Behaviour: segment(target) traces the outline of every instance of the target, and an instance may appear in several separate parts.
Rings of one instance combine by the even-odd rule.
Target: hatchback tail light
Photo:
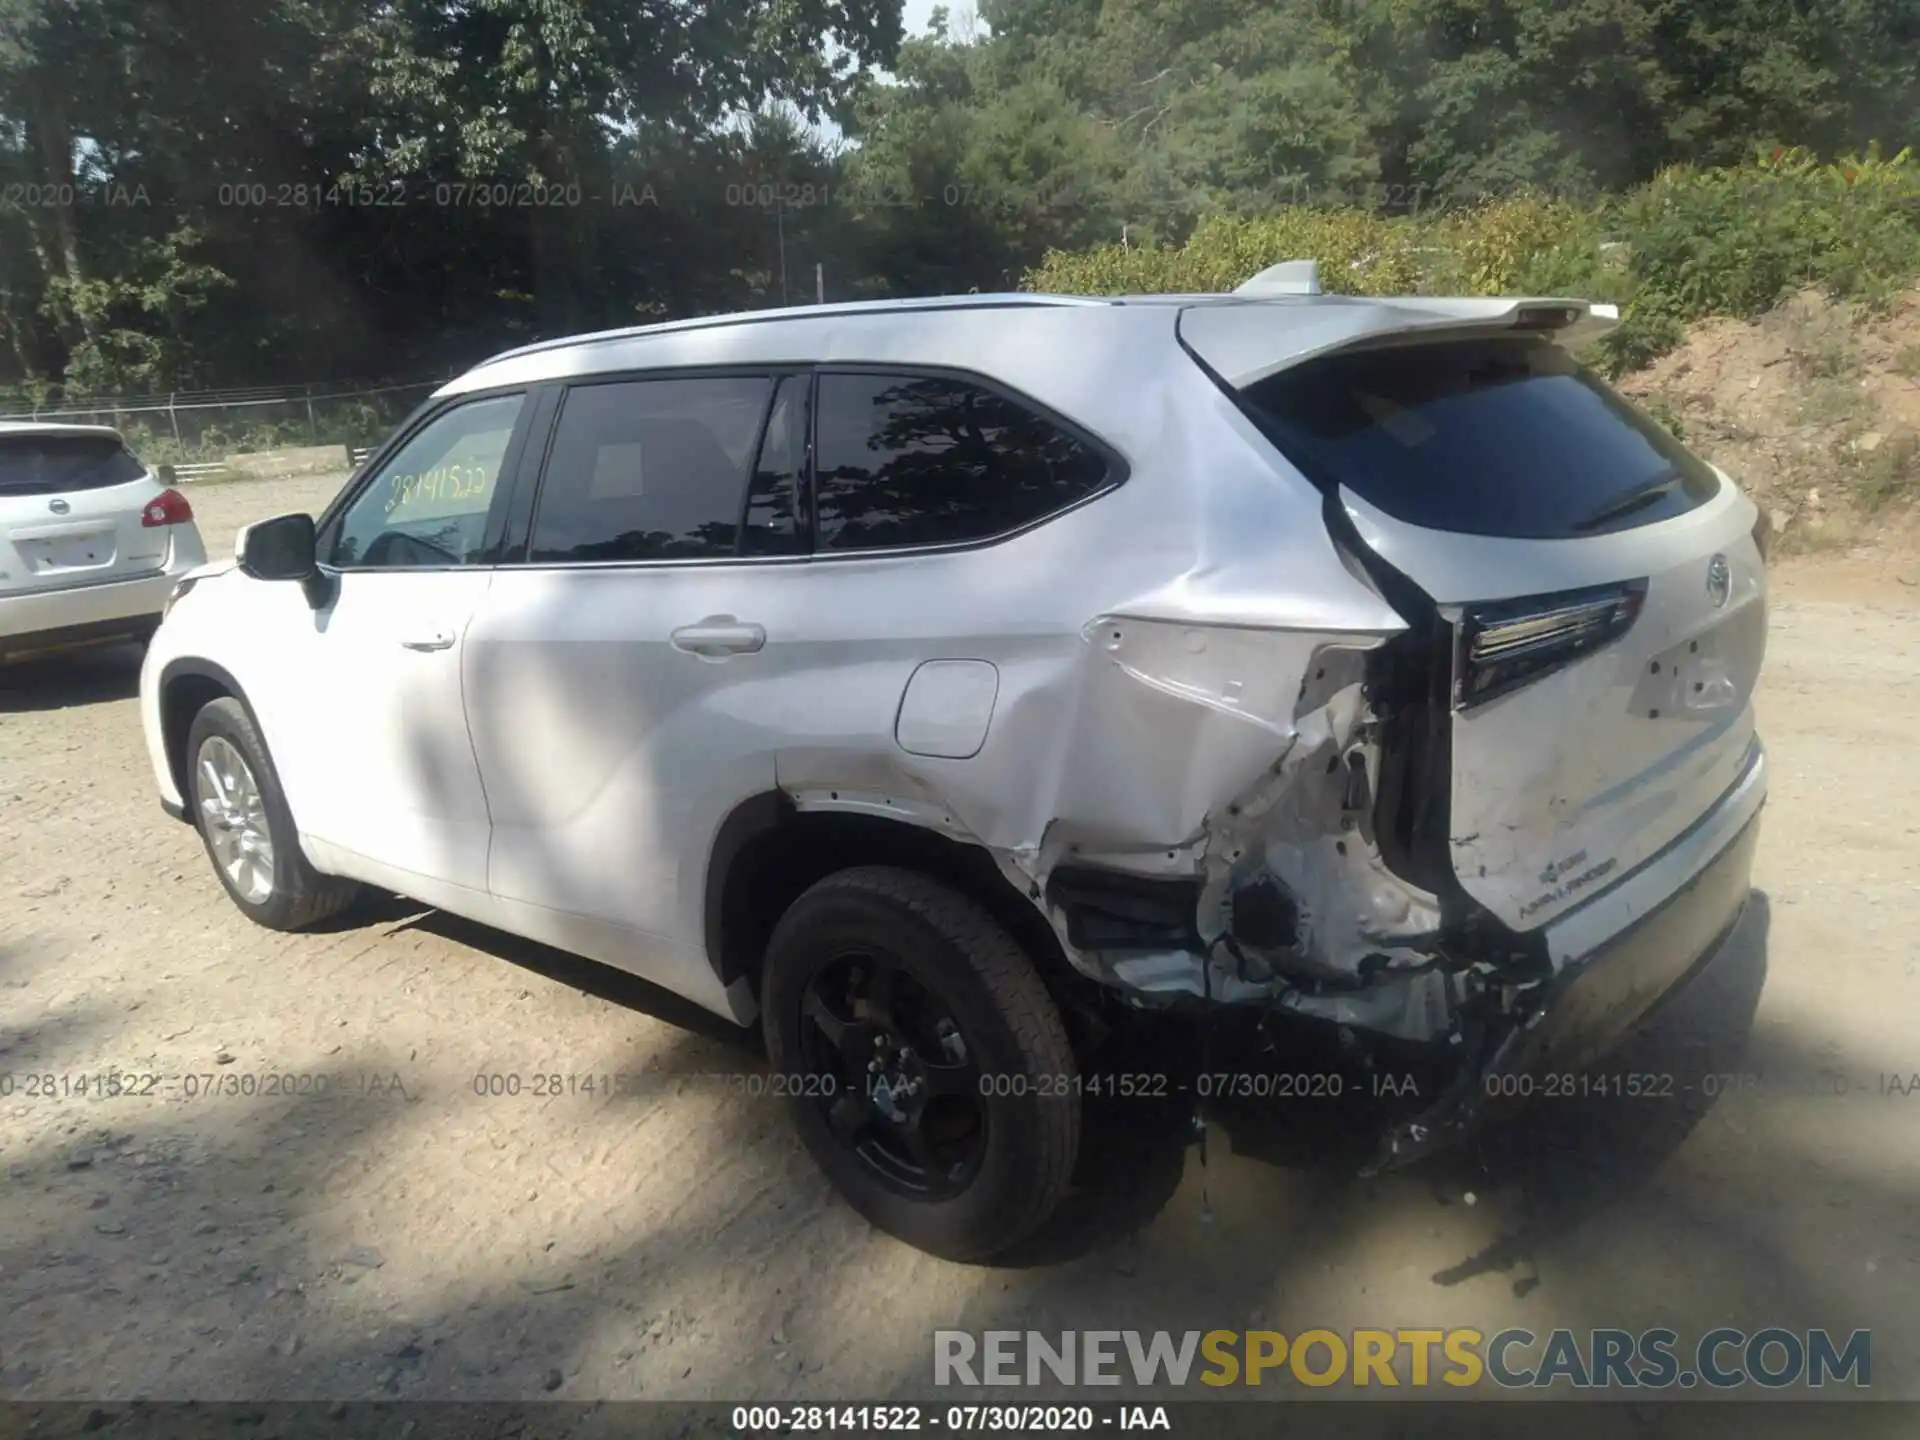
[[[148,528],[160,527],[189,522],[193,519],[192,509],[187,499],[175,489],[167,489],[146,505],[142,513],[142,526]]]
[[[1454,707],[1464,709],[1481,704],[1533,680],[1615,640],[1632,627],[1644,603],[1646,581],[1638,580],[1625,584],[1468,608],[1459,622],[1454,685]]]

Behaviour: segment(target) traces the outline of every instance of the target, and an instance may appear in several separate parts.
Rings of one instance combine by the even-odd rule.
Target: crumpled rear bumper
[[[1494,1040],[1481,1064],[1467,1066],[1432,1108],[1390,1130],[1369,1169],[1375,1171],[1402,1166],[1449,1145],[1520,1107],[1535,1087],[1512,1078],[1581,1072],[1617,1048],[1712,962],[1743,915],[1751,890],[1751,870],[1761,824],[1757,810],[1719,853],[1657,907],[1589,953],[1564,965],[1552,980],[1530,1024],[1515,1026]]]

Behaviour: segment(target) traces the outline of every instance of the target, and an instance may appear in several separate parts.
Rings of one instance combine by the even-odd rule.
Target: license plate
[[[92,533],[22,541],[20,546],[23,556],[34,571],[43,572],[87,568],[111,564],[115,556],[113,533],[104,531]]]

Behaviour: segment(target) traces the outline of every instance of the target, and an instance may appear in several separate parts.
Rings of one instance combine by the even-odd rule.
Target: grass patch
[[[1766,323],[1783,336],[1787,358],[1800,390],[1799,419],[1804,424],[1825,427],[1851,425],[1865,420],[1872,410],[1871,400],[1862,383],[1862,368],[1854,332],[1854,310],[1850,305],[1826,306],[1813,297],[1798,297],[1770,315]]]
[[[1643,408],[1677,439],[1684,441],[1686,437],[1686,427],[1684,417],[1676,402],[1668,395],[1661,392],[1647,395],[1641,402]]]
[[[1851,337],[1844,327],[1829,323],[1830,317],[1842,315],[1842,311],[1834,310],[1819,318],[1802,322],[1794,339],[1789,342],[1789,356],[1798,374],[1806,381],[1840,380],[1857,385],[1861,371],[1857,350]]]
[[[1870,400],[1857,377],[1833,376],[1808,382],[1800,398],[1799,417],[1802,424],[1823,427],[1856,425],[1865,418],[1872,408]]]
[[[1863,512],[1874,513],[1897,503],[1908,502],[1920,495],[1920,438],[1911,433],[1890,436],[1872,451],[1855,454],[1850,458],[1847,491]]]

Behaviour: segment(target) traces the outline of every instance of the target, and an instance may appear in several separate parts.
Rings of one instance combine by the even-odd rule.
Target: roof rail
[[[660,335],[798,319],[848,317],[899,312],[1026,307],[1094,306],[1114,303],[1108,298],[1029,292],[1008,292],[841,302],[734,312],[558,337],[532,343],[492,355],[472,368],[477,369],[528,356],[582,345],[618,342]]]
[[[1281,262],[1262,270],[1234,290],[1234,294],[1252,297],[1287,295],[1318,295],[1322,293],[1316,260],[1302,259]]]

